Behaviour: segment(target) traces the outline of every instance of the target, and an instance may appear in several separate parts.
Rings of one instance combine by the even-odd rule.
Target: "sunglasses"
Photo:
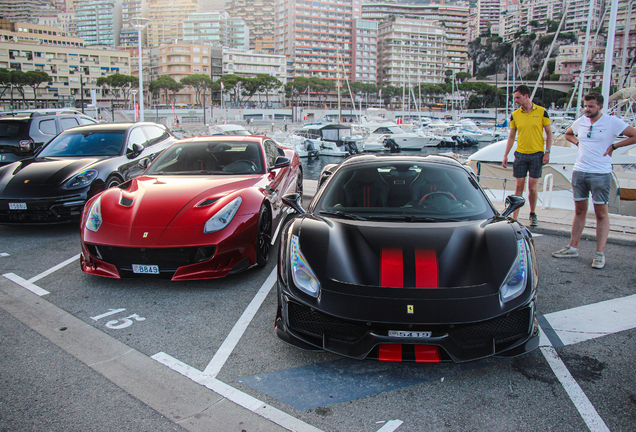
[[[590,125],[588,133],[587,132],[587,137],[590,138],[591,138],[593,125]]]

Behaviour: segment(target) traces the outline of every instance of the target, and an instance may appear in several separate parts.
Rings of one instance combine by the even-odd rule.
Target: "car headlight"
[[[204,229],[204,233],[210,233],[219,231],[223,229],[231,222],[233,218],[236,214],[242,202],[241,197],[237,197],[226,205],[205,223]]]
[[[97,232],[100,227],[102,223],[101,206],[101,196],[95,200],[92,205],[89,212],[86,223],[86,228],[91,231]]]
[[[299,289],[313,297],[318,297],[320,290],[320,283],[302,253],[299,246],[299,238],[295,235],[291,235],[290,242],[290,256],[291,272],[294,283]]]
[[[526,243],[524,239],[522,239],[517,241],[518,247],[518,252],[514,262],[504,281],[504,282],[500,288],[500,298],[503,303],[507,302],[521,295],[525,289],[527,284],[529,269],[528,251]]]
[[[62,189],[67,189],[65,190],[82,188],[90,185],[97,176],[98,175],[98,171],[92,169],[88,169],[80,172],[75,175],[68,180],[63,184]]]

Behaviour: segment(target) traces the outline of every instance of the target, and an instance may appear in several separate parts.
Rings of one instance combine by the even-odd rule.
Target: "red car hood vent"
[[[186,177],[172,178],[163,177],[159,179],[147,177],[140,177],[131,181],[129,187],[123,190],[114,188],[106,193],[102,199],[102,212],[105,221],[115,225],[132,227],[134,229],[164,229],[170,225],[193,225],[206,222],[213,213],[211,205],[227,194],[251,185],[254,180],[223,178],[219,179]],[[187,210],[195,210],[193,214]]]

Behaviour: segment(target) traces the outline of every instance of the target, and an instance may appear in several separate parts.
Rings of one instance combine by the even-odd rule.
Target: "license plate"
[[[142,274],[159,274],[159,267],[156,265],[137,265],[133,264],[133,273]]]
[[[389,331],[388,334],[390,337],[403,338],[431,338],[432,332],[430,331]]]
[[[27,208],[27,204],[25,203],[9,203],[9,209],[12,210],[26,210]]]

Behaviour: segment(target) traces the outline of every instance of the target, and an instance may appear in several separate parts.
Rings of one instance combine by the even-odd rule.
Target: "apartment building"
[[[63,106],[79,106],[82,97],[81,88],[84,92],[83,96],[85,103],[89,103],[91,99],[91,90],[95,92],[98,101],[108,104],[112,101],[116,103],[120,102],[115,95],[97,86],[96,82],[99,77],[104,77],[115,73],[130,74],[130,54],[125,51],[118,51],[99,49],[94,49],[70,45],[74,37],[65,44],[52,45],[28,43],[21,43],[0,41],[0,68],[24,71],[45,71],[51,78],[49,85],[40,87],[37,91],[37,101],[33,103],[33,94],[26,93],[26,99],[31,107],[44,108]],[[12,98],[17,101],[22,98],[15,89],[12,96],[8,91],[2,98],[4,104]]]
[[[377,67],[378,45],[378,22],[365,20],[356,20],[356,27],[354,35],[355,54],[352,59],[352,65],[354,81],[370,84],[377,84]]]
[[[147,8],[147,4],[145,0],[124,0],[122,3],[122,13],[121,11],[122,24],[120,32],[119,49],[125,49],[133,47],[138,47],[138,31],[134,28],[130,22],[131,19],[141,17],[147,18],[148,14]],[[142,44],[145,45],[146,28],[142,32]]]
[[[85,46],[99,45],[112,47],[116,47],[119,42],[119,35],[121,27],[121,0],[79,0],[76,2],[75,13],[77,36],[85,40]]]
[[[563,31],[568,31],[585,32],[587,27],[588,19],[588,14],[590,2],[589,0],[570,0],[569,3],[566,14],[566,18],[563,27]],[[595,31],[601,23],[601,20],[606,3],[606,0],[595,0],[593,5],[591,27]],[[558,1],[558,3],[566,3],[563,1]],[[609,2],[607,2],[607,7],[609,7]]]
[[[194,13],[188,16],[183,25],[183,41],[187,43],[205,43],[239,49],[247,49],[249,42],[249,29],[240,18],[231,18],[229,14],[223,10],[219,12],[212,12]]]
[[[393,3],[385,1],[374,1],[362,4],[362,19],[381,21],[395,17],[414,19],[421,19],[431,21],[433,25],[439,25],[445,28],[447,43],[446,67],[457,72],[469,72],[468,59],[469,23],[470,9],[467,2],[446,2],[423,4],[411,4]]]
[[[614,66],[612,70],[612,78],[613,84],[618,85],[620,88],[636,86],[636,64],[632,63],[636,56],[636,1],[632,0],[619,0],[617,13],[616,32],[614,46]],[[606,13],[604,24],[605,28],[609,28],[609,14]],[[627,80],[624,79],[629,72]],[[624,44],[625,38],[627,43]],[[627,8],[631,5],[631,9]]]
[[[519,25],[520,29],[524,29],[528,27],[531,21],[537,21],[542,26],[547,24],[548,20],[555,21],[559,21],[563,12],[563,9],[565,4],[563,0],[526,0],[521,3],[519,21]],[[567,21],[563,23],[565,27]]]
[[[234,18],[241,19],[249,29],[249,44],[244,48],[254,50],[269,51],[274,52],[274,40],[275,30],[273,17],[276,10],[276,0],[232,0],[226,4],[226,11]]]
[[[158,0],[151,0],[148,6],[148,17],[150,21],[147,28],[148,42],[148,46],[153,47],[157,47],[163,44],[172,44],[183,39],[183,25],[188,16],[197,12],[197,4],[195,0],[172,0],[168,1]]]
[[[378,68],[378,84],[384,86],[408,87],[420,83],[426,83],[435,84],[444,82],[447,62],[446,58],[447,44],[446,30],[441,26],[435,25],[430,21],[418,19],[396,18],[392,20],[387,20],[380,23],[378,34],[379,45]]]
[[[479,21],[479,34],[489,31],[488,30],[497,32],[499,28],[499,20],[502,10],[502,4],[501,0],[478,0],[477,5]]]
[[[291,63],[290,76],[315,77],[336,81],[344,79],[353,80],[353,55],[356,20],[361,18],[359,0],[339,0],[323,1],[301,0],[277,0],[275,22],[276,36],[274,53],[287,56]]]
[[[55,27],[20,22],[14,23],[5,20],[0,23],[0,40],[26,44],[47,45],[78,47],[84,47],[84,40],[80,38],[70,36],[65,32]]]

